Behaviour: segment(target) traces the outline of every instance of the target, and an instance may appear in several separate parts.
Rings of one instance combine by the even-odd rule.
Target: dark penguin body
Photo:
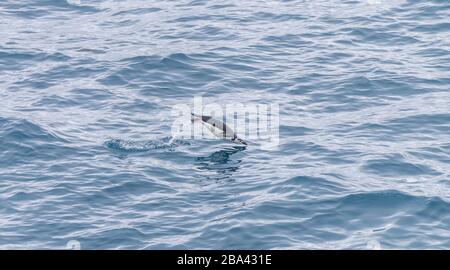
[[[245,141],[238,137],[236,133],[227,125],[223,122],[217,119],[215,119],[210,116],[204,116],[206,115],[199,116],[192,113],[193,118],[194,117],[193,121],[197,119],[201,121],[203,125],[209,129],[214,135],[214,136],[219,137],[230,140],[233,142],[242,144],[247,145]]]

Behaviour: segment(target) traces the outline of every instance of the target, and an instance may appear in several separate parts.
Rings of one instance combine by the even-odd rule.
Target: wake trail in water
[[[118,139],[113,139],[109,140],[104,143],[105,147],[113,151],[117,151],[129,153],[134,153],[145,152],[155,150],[164,150],[173,151],[177,147],[181,145],[189,145],[189,143],[185,141],[178,139],[175,137],[167,137],[158,140],[140,141],[133,141]]]

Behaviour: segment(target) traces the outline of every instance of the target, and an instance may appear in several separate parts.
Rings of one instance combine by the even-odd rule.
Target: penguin
[[[214,117],[202,115],[197,115],[193,113],[191,113],[192,117],[193,117],[193,121],[199,120],[204,126],[210,130],[213,135],[219,138],[221,138],[232,141],[233,142],[245,145],[248,145],[247,142],[237,136],[236,132],[235,132],[227,125],[221,121],[213,118]]]

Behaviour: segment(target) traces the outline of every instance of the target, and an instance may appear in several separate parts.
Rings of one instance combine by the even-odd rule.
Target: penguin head
[[[237,137],[236,136],[233,140],[234,142],[241,143],[241,144],[248,145],[247,142],[246,142],[243,140]]]

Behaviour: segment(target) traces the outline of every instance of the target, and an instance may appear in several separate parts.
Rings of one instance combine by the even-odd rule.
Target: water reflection
[[[214,180],[218,181],[227,180],[232,181],[232,174],[238,170],[242,159],[232,159],[231,156],[246,149],[246,146],[234,146],[234,147],[221,150],[215,152],[205,157],[197,157],[198,167],[200,170],[214,172],[216,175],[208,175],[207,178],[209,180]]]

